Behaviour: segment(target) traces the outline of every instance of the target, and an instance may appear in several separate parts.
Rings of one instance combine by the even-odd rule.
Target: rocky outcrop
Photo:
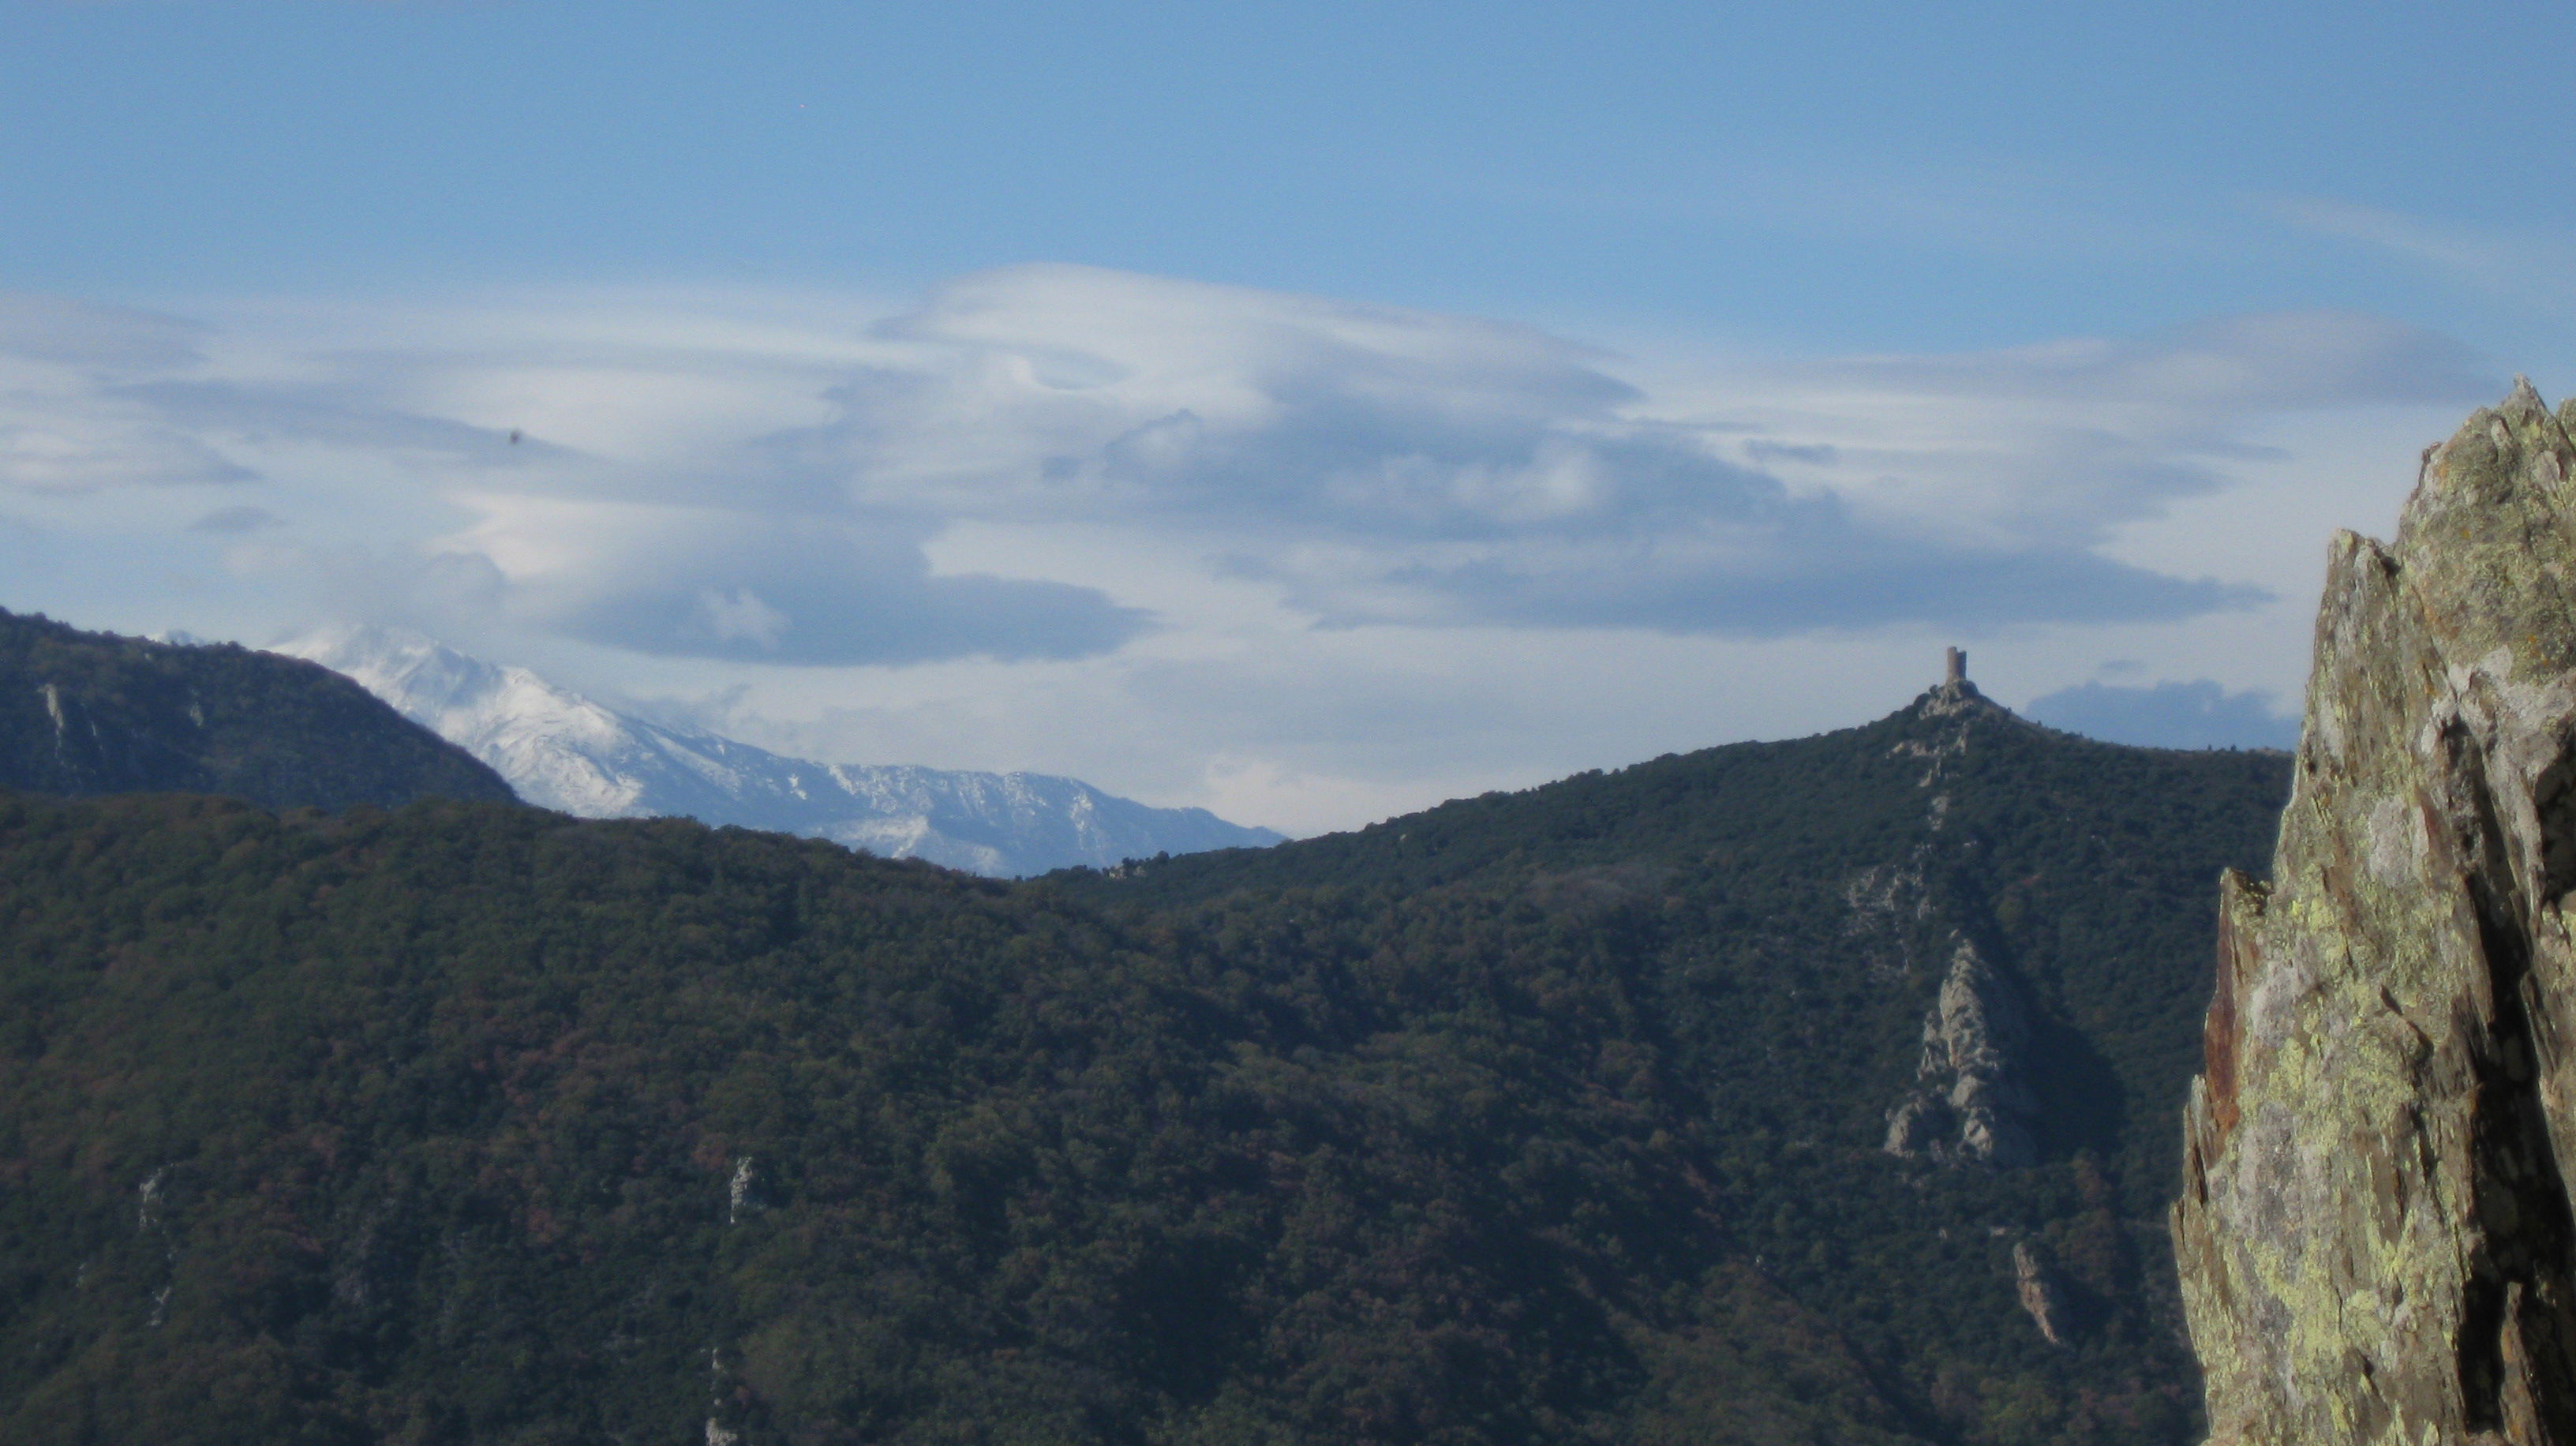
[[[2216,1442],[2576,1442],[2576,1242],[2567,1177],[2576,1140],[2576,937],[2576,486],[2575,407],[2555,416],[2521,383],[2426,457],[2392,546],[2347,534],[2334,540],[2294,781],[2269,885],[2231,874],[2222,885],[2218,980],[2206,1027],[2206,1064],[2188,1102],[2184,1191],[2171,1218],[2190,1326],[2205,1373],[2211,1435]]]
[[[1884,1149],[1890,1154],[2006,1166],[2028,1165],[2036,1155],[2028,1125],[2035,1106],[2024,1078],[2029,1017],[2017,989],[1964,939],[1955,942],[1950,970],[1925,1021],[1917,1089],[1891,1113]]]
[[[2015,1244],[2013,1258],[2017,1299],[2045,1340],[2052,1345],[2065,1345],[2068,1325],[2065,1301],[2054,1274],[2028,1240]]]
[[[1925,768],[1915,787],[1927,793],[1923,838],[1904,865],[1873,868],[1846,884],[1847,933],[1894,943],[1899,972],[1911,972],[1918,937],[1935,960],[1946,950],[1950,964],[1924,1022],[1916,1085],[1888,1114],[1884,1150],[1895,1156],[2008,1167],[2030,1164],[2037,1156],[2030,1127],[2037,1114],[2028,1071],[2029,1012],[2016,984],[1984,958],[1956,924],[1943,922],[1926,885],[1926,867],[1973,843],[1943,839],[1952,804],[1948,783],[1981,729],[2026,732],[2031,726],[1985,698],[1965,675],[1965,654],[1950,648],[1945,682],[1921,695],[1911,712],[1930,727],[1891,746],[1891,756],[1922,760]]]

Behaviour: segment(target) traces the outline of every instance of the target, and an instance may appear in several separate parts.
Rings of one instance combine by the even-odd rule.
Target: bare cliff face
[[[2206,1065],[2188,1104],[2184,1189],[2171,1219],[2192,1335],[2204,1369],[2214,1442],[2576,1442],[2576,1238],[2568,1177],[2576,1168],[2576,938],[2576,491],[2576,403],[2555,416],[2524,383],[2428,454],[2392,546],[2346,534],[2333,547],[2294,782],[2269,886],[2232,874],[2223,882],[2218,980],[2206,1027]]]

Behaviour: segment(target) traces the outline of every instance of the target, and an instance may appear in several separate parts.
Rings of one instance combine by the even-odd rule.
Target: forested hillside
[[[426,797],[508,800],[515,796],[500,778],[466,753],[407,721],[355,684],[314,664],[230,645],[181,646],[77,629],[44,618],[0,612],[0,787],[76,796],[147,790],[184,790],[240,796],[274,809],[305,806],[335,809],[361,802],[391,806]]]
[[[1876,1142],[1887,1105],[1915,1070],[1914,1046],[1955,934],[1971,939],[2031,995],[2038,1146],[2048,1160],[2089,1151],[2128,1188],[2126,1208],[2142,1217],[2162,1211],[2177,1164],[2176,1112],[2196,1063],[2215,947],[2211,883],[2224,866],[2262,873],[2289,785],[2290,756],[2266,751],[2166,751],[2107,745],[2029,724],[1967,690],[1953,699],[1938,691],[1878,723],[1799,740],[1731,745],[1450,804],[1361,829],[1261,850],[1232,850],[1056,875],[1067,892],[1135,916],[1208,914],[1308,891],[1376,901],[1474,899],[1499,917],[1534,912],[1561,923],[1630,916],[1653,920],[1660,1008],[1695,1058],[1735,1051],[1748,1074],[1720,1091],[1756,1090],[1789,1036],[1830,1037],[1843,1063],[1812,1060],[1819,1071],[1877,1070],[1883,1088],[1874,1096],[1839,1077],[1796,1108],[1844,1107],[1834,1136]]]
[[[1726,748],[1434,810],[1351,836],[1008,886],[770,835],[453,804],[284,817],[194,797],[0,803],[0,1440],[79,1442],[1976,1442],[2185,1442],[2196,1404],[2153,1214],[2172,1181],[2170,1101],[2187,1075],[2210,960],[2209,878],[2264,856],[2287,771],[2278,755],[2143,754],[2045,733],[1953,689],[1873,726],[1794,743]],[[1950,1080],[1922,1062],[1927,1011],[1949,1048],[1960,1104],[1889,1155],[1890,1114]]]

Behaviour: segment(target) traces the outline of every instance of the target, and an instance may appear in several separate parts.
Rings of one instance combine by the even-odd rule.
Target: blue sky
[[[2154,326],[2199,313],[2354,305],[2456,327],[2459,308],[2433,267],[2301,212],[2319,204],[2547,244],[2576,203],[2535,178],[2574,105],[2547,58],[2576,51],[2576,16],[2548,6],[1971,6],[1337,5],[235,4],[9,4],[0,78],[11,221],[0,255],[21,283],[93,294],[731,278],[904,290],[984,267],[1044,259],[1479,314],[1621,321],[1832,348],[1952,348]]]
[[[2154,741],[2272,742],[2294,704],[2326,530],[2387,530],[2419,449],[2522,371],[2553,397],[2576,385],[2576,197],[2553,179],[2570,129],[2576,14],[2546,6],[1580,6],[0,3],[0,604],[104,626],[266,639],[347,616],[399,621],[771,744],[853,761],[1040,768],[1300,831],[1681,747],[1858,722],[1931,681],[1942,641],[1967,640],[2004,701],[2079,698],[2084,726]]]

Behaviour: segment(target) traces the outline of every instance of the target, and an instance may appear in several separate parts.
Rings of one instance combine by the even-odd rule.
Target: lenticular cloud
[[[563,298],[401,314],[238,316],[222,327],[24,298],[0,306],[0,491],[125,526],[137,513],[107,497],[146,484],[172,493],[170,531],[228,541],[227,566],[349,571],[393,613],[434,629],[495,621],[657,654],[804,663],[1073,658],[1119,649],[1153,619],[1024,551],[1021,576],[945,573],[930,562],[937,542],[962,524],[1104,528],[1213,577],[1266,580],[1284,605],[1318,624],[1627,629],[1748,636],[1892,626],[2168,620],[2251,604],[2260,591],[2112,560],[2103,550],[2126,525],[2217,486],[2249,422],[2290,409],[2446,397],[2479,381],[2446,340],[2370,317],[2238,317],[2166,335],[1951,356],[1768,361],[1706,356],[1646,365],[1519,325],[1077,267],[1027,265],[957,278],[902,313],[706,297]]]
[[[1618,359],[1525,327],[1053,265],[1007,269],[957,281],[876,332],[901,358],[855,372],[831,390],[835,418],[764,441],[780,468],[840,487],[855,505],[954,518],[1084,520],[1160,529],[1209,547],[1235,575],[1275,578],[1290,601],[1325,622],[1600,627],[1754,635],[1887,624],[2171,619],[2250,603],[2258,590],[2166,575],[2103,558],[2093,549],[2117,523],[2217,483],[2201,454],[2222,439],[2235,414],[2193,378],[2310,358],[2320,393],[2379,388],[2430,344],[2378,322],[2246,325],[2130,346],[1757,369],[1698,380],[1712,395],[1656,394],[1618,375]],[[2374,369],[2351,362],[2357,326],[2364,355],[2396,358]]]

